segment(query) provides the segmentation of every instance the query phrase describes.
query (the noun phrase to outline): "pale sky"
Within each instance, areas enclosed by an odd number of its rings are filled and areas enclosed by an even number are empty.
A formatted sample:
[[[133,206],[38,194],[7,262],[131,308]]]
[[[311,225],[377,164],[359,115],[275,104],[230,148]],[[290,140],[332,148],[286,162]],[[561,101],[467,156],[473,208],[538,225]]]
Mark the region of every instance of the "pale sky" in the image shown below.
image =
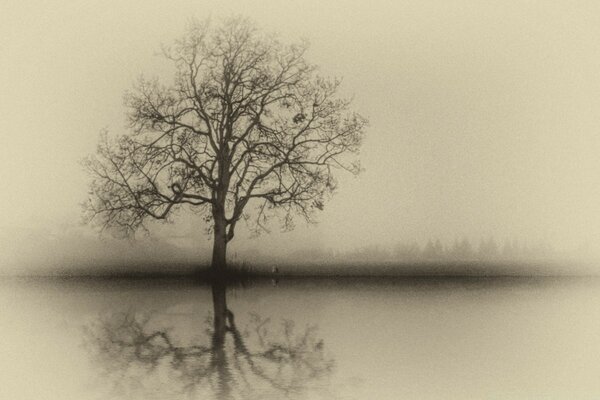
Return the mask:
[[[139,75],[168,74],[170,66],[156,55],[161,47],[180,36],[189,17],[216,19],[234,14],[246,15],[266,31],[278,31],[284,40],[310,39],[309,60],[321,66],[322,73],[343,77],[343,93],[354,96],[354,108],[371,121],[360,157],[366,171],[357,178],[341,176],[338,193],[319,216],[319,225],[307,228],[299,221],[295,233],[280,235],[275,224],[272,234],[254,242],[258,247],[315,245],[343,249],[359,246],[436,238],[448,241],[465,235],[475,241],[493,235],[501,242],[507,236],[571,247],[586,244],[600,253],[600,6],[597,1],[316,1],[106,1],[43,1],[3,0],[0,7],[0,226],[5,241],[10,239],[12,230],[55,229],[80,222],[80,203],[87,197],[86,178],[77,161],[94,150],[100,130],[106,128],[113,134],[125,133],[122,95]]]

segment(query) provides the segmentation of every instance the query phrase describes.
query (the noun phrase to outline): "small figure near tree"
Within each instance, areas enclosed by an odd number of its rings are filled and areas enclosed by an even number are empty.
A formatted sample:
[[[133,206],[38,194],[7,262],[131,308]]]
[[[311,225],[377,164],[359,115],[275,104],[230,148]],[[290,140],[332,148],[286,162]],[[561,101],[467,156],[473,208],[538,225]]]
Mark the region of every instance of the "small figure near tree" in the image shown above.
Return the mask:
[[[269,219],[277,214],[286,228],[291,228],[295,214],[310,221],[336,187],[334,172],[341,169],[357,174],[360,168],[355,158],[363,137],[366,119],[350,110],[350,101],[336,95],[341,81],[318,76],[315,66],[305,61],[306,43],[284,45],[276,37],[262,34],[246,19],[232,18],[215,28],[208,23],[192,23],[185,35],[163,53],[175,66],[175,81],[168,87],[155,80],[140,79],[125,98],[131,132],[118,138],[102,137],[96,154],[87,158],[83,164],[93,177],[89,198],[85,205],[87,219],[96,223],[103,229],[112,228],[124,235],[131,235],[149,219],[168,220],[177,209],[187,205],[202,215],[207,227],[214,235],[212,266],[217,272],[225,270],[227,245],[234,237],[237,223],[243,218],[254,231],[264,230]]]

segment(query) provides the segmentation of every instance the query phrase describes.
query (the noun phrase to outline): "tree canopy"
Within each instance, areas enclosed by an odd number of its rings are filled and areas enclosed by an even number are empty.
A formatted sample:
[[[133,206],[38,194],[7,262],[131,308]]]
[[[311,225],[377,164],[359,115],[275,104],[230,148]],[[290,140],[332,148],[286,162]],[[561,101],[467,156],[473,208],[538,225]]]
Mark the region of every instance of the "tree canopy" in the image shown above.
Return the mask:
[[[237,222],[244,219],[255,232],[265,229],[270,216],[279,215],[285,227],[292,228],[294,215],[299,215],[310,221],[336,187],[335,170],[343,170],[356,174],[361,170],[356,159],[367,120],[350,109],[350,100],[337,95],[341,80],[319,76],[316,66],[306,61],[307,42],[284,44],[274,35],[264,34],[245,18],[229,18],[217,27],[208,22],[192,22],[183,37],[162,51],[175,68],[175,79],[167,86],[156,79],[140,78],[124,96],[130,132],[119,137],[102,136],[96,153],[83,162],[93,178],[85,207],[88,220],[94,221],[103,229],[110,228],[124,235],[131,235],[149,219],[168,220],[174,210],[186,205],[204,216],[207,228],[215,233],[215,256],[224,264],[227,243],[233,239]]]

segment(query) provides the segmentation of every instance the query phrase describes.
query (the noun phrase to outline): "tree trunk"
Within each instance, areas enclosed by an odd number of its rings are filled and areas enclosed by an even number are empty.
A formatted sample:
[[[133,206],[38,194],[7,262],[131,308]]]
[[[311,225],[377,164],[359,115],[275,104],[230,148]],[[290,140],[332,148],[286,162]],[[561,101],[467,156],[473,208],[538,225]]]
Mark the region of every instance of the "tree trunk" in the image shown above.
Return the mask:
[[[227,330],[227,315],[226,288],[225,283],[217,281],[212,283],[211,287],[212,291],[213,305],[214,330],[213,339],[218,344],[224,343],[225,334]]]
[[[212,362],[217,374],[217,388],[218,398],[228,399],[230,394],[231,373],[229,368],[225,351],[225,336],[227,332],[227,315],[228,313],[226,301],[226,288],[224,282],[213,282],[212,287],[212,291],[214,314],[213,322],[214,326],[212,341]]]
[[[223,152],[218,158],[218,163],[219,183],[216,191],[215,202],[213,205],[212,212],[214,223],[214,232],[213,253],[211,267],[216,276],[223,275],[226,270],[226,254],[228,238],[227,237],[227,222],[225,214],[227,192],[229,185],[228,165],[226,161],[227,148],[223,148]]]
[[[223,273],[226,269],[227,234],[225,218],[216,217],[214,223],[214,237],[213,248],[212,261],[211,266],[214,272]]]

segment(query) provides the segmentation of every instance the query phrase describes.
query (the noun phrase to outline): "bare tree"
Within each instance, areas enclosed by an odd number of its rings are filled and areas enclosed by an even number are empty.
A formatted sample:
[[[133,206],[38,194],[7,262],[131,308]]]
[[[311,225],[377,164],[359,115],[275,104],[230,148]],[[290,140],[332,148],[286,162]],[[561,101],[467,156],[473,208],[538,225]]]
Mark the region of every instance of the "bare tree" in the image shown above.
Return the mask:
[[[192,23],[185,35],[172,46],[164,49],[164,54],[174,65],[176,73],[173,85],[166,86],[155,80],[141,78],[125,98],[131,132],[114,140],[104,134],[96,154],[86,159],[84,164],[93,177],[89,199],[86,204],[86,217],[104,228],[115,228],[124,235],[131,235],[149,219],[168,220],[174,211],[184,205],[190,206],[204,216],[207,227],[214,235],[212,266],[217,270],[225,269],[227,244],[233,239],[237,223],[243,218],[254,231],[264,230],[269,217],[279,215],[285,227],[292,228],[294,215],[298,214],[310,221],[336,187],[333,171],[341,169],[357,174],[360,166],[353,157],[359,150],[366,122],[363,117],[349,109],[350,101],[337,95],[340,80],[318,76],[315,66],[305,61],[306,43],[284,45],[275,36],[263,34],[244,18],[231,18],[215,28],[208,23]]]

